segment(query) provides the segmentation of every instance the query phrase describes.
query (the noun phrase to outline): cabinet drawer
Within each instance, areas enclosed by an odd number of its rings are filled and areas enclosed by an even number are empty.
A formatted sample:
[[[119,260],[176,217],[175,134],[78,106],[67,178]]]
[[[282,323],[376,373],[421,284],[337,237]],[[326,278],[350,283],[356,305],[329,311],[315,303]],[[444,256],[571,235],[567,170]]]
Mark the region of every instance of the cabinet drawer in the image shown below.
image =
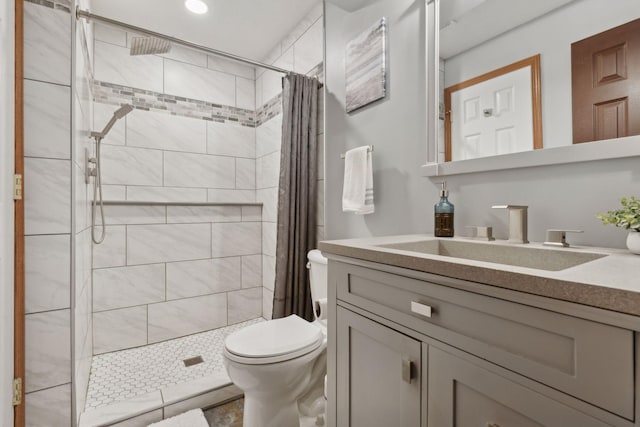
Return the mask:
[[[427,413],[429,426],[448,427],[507,426],[530,427],[604,427],[608,425],[583,413],[511,381],[506,378],[438,349],[430,347],[428,359],[428,404]]]
[[[337,298],[499,365],[630,420],[634,420],[634,398],[633,335],[632,331],[521,304],[456,289],[438,284],[342,263],[331,263],[331,277],[337,281]]]

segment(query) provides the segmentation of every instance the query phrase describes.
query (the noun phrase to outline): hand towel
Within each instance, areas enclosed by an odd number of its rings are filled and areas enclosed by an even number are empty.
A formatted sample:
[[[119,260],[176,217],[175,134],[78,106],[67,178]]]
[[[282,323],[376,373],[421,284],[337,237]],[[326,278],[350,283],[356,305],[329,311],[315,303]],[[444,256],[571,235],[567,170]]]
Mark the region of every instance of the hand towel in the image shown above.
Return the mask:
[[[347,151],[345,155],[345,169],[342,204],[344,212],[353,212],[360,215],[369,214],[374,212],[372,159],[372,153],[369,146],[363,146]]]

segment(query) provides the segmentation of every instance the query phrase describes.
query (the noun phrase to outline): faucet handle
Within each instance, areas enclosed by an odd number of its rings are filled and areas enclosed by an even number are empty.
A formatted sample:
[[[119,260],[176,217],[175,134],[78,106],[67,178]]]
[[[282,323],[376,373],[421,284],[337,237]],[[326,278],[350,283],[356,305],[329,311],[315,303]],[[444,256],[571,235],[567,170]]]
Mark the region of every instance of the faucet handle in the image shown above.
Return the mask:
[[[550,246],[569,247],[570,245],[566,241],[566,233],[583,233],[583,230],[573,230],[551,229],[546,230],[546,239],[544,245]]]
[[[465,227],[474,230],[474,235],[470,237],[475,240],[489,241],[493,241],[496,239],[492,235],[492,226],[467,226]]]

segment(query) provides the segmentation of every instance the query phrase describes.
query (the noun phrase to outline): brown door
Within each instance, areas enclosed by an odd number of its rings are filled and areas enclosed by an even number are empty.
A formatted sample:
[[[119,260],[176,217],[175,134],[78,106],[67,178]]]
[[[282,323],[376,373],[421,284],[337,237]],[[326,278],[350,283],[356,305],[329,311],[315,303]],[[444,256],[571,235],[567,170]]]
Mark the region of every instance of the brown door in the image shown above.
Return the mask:
[[[572,91],[573,113],[573,144],[640,134],[640,19],[639,19],[572,44]]]

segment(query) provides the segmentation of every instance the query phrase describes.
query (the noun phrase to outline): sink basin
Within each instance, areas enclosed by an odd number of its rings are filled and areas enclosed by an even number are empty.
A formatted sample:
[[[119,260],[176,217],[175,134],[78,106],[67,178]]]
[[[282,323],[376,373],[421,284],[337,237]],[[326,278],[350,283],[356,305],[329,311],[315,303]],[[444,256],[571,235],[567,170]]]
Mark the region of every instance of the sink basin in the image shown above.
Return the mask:
[[[560,250],[535,248],[531,247],[460,241],[454,240],[435,240],[429,240],[378,245],[380,247],[414,252],[418,253],[436,255],[508,265],[550,271],[559,271],[605,257],[605,254],[572,251],[566,249]]]

